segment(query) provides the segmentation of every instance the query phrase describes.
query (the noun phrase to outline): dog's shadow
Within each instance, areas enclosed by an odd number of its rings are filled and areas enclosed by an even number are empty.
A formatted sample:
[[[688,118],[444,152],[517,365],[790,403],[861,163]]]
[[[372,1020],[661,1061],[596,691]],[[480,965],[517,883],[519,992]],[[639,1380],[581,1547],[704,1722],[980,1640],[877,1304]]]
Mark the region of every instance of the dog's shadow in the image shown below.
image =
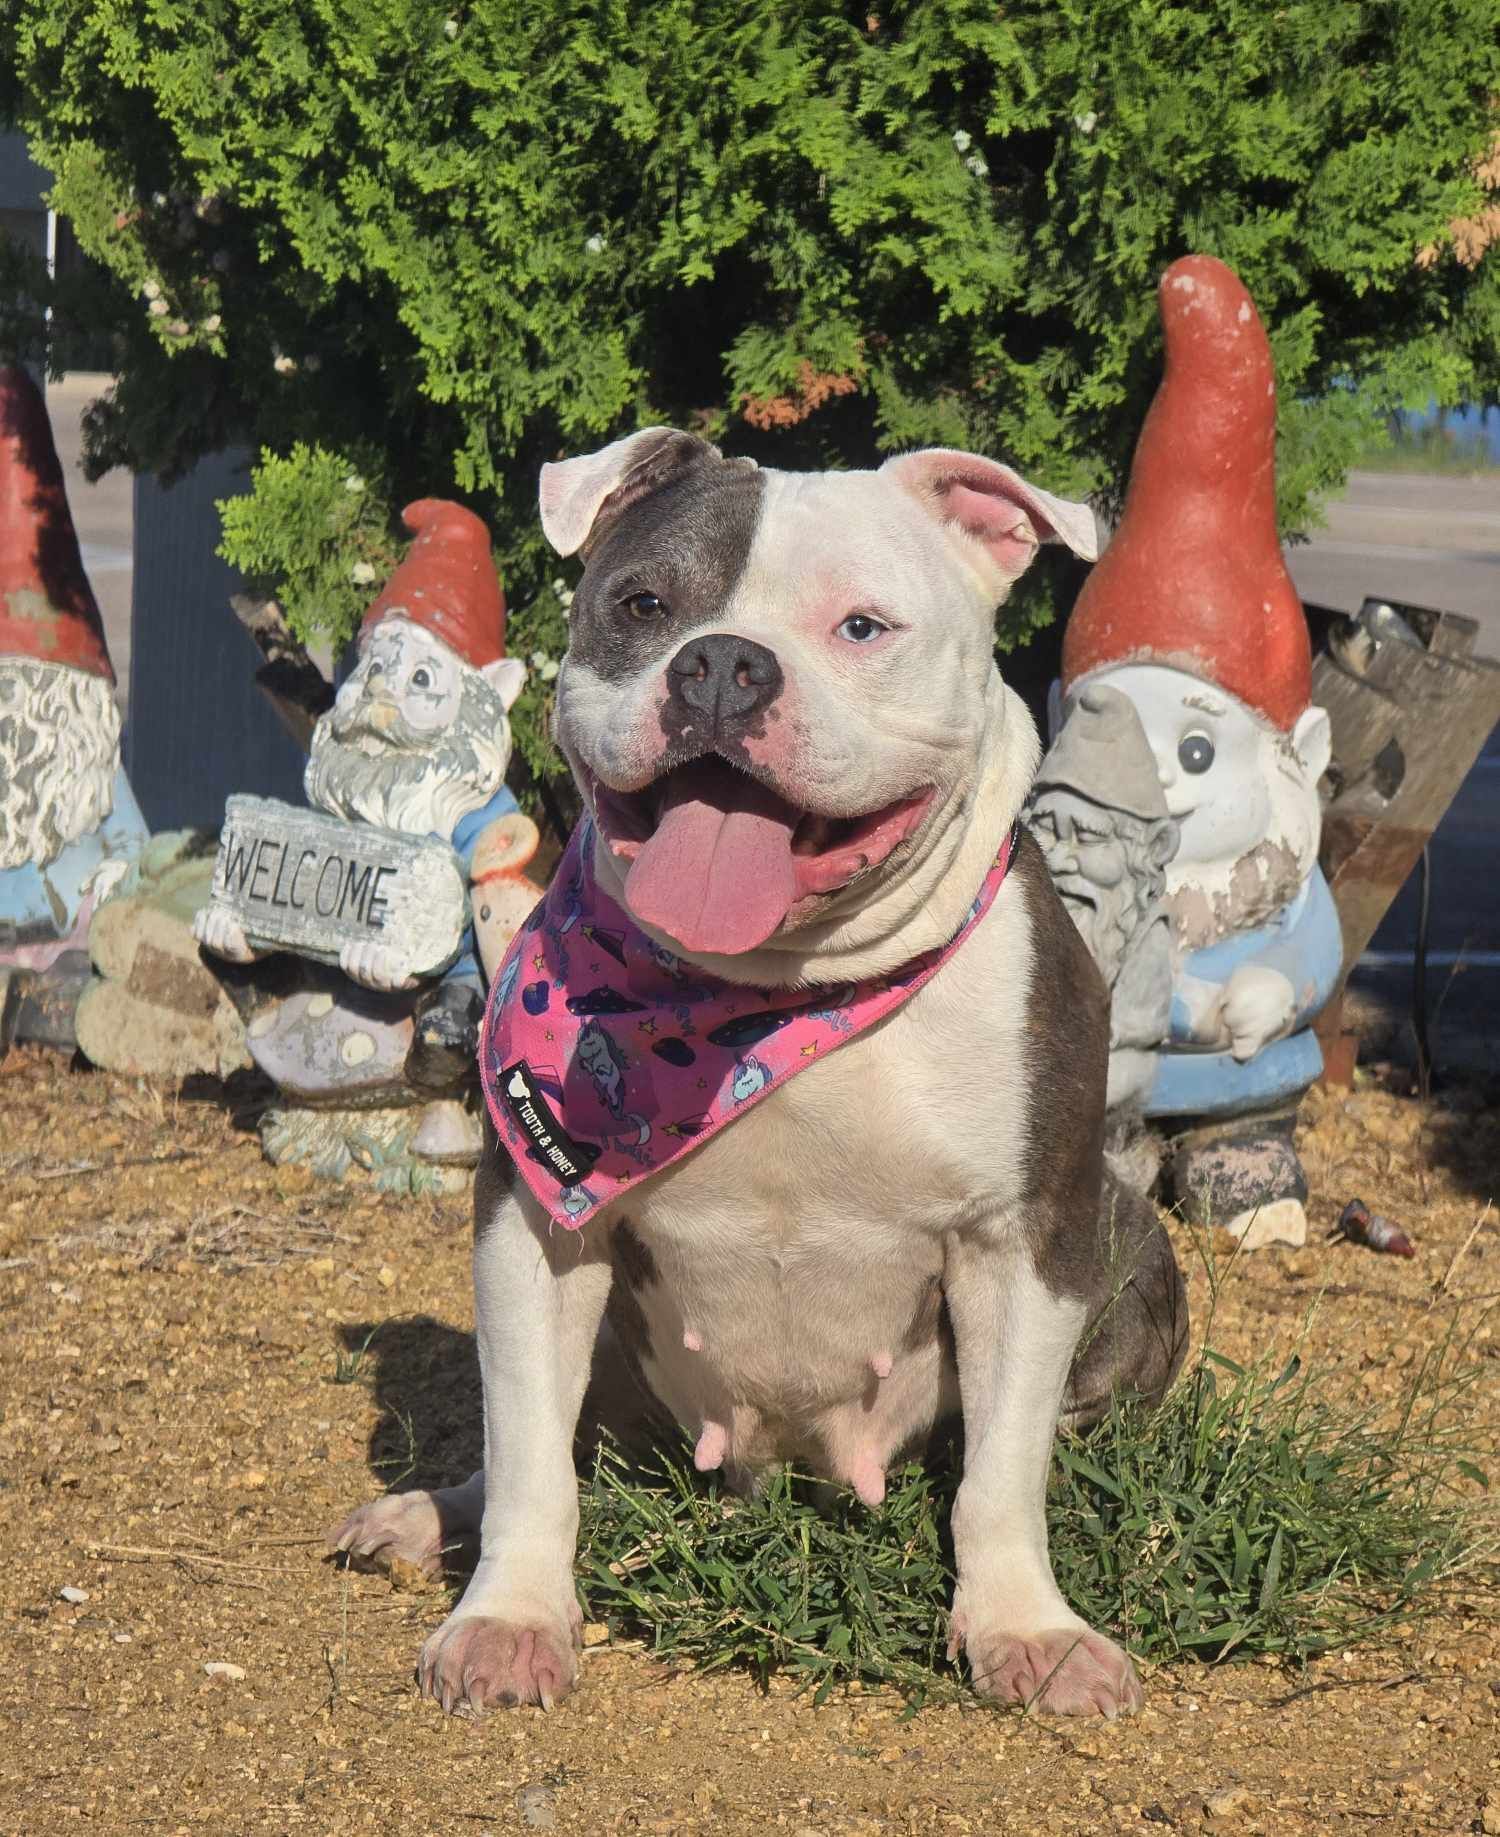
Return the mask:
[[[388,1492],[455,1485],[482,1464],[482,1399],[475,1336],[425,1314],[343,1324],[336,1380],[369,1387],[379,1413],[368,1442],[368,1462],[378,1484]]]

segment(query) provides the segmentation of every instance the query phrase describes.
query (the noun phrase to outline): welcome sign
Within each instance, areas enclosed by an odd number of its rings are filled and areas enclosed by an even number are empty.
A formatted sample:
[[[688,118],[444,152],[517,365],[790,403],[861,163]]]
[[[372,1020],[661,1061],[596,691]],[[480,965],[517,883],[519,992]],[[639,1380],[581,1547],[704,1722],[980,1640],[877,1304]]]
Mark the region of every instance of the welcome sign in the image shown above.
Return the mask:
[[[397,950],[414,976],[434,976],[454,960],[470,916],[466,877],[455,850],[437,839],[414,837],[249,795],[233,795],[228,800],[212,885],[211,906],[229,909],[257,950],[286,949],[336,965],[345,945],[376,941]]]

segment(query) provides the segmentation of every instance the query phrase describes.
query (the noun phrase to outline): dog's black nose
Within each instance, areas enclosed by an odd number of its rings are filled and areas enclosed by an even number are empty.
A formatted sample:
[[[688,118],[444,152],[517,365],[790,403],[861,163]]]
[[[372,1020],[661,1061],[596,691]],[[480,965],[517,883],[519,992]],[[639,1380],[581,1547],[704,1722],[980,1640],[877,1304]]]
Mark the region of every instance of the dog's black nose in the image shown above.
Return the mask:
[[[768,648],[735,635],[719,633],[697,638],[682,647],[667,666],[672,700],[695,718],[695,725],[708,724],[715,733],[726,723],[744,720],[773,703],[783,689],[783,674],[777,656]]]

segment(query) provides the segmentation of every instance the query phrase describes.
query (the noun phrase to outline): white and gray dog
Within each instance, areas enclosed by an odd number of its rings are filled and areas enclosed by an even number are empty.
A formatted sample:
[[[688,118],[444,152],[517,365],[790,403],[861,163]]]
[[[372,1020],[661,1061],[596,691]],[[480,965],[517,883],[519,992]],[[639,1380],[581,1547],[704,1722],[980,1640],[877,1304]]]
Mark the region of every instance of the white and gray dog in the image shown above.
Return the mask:
[[[941,968],[902,1004],[567,1232],[557,1228],[492,1131],[476,1191],[475,1271],[486,1466],[461,1487],[391,1496],[359,1509],[332,1535],[338,1549],[438,1567],[443,1547],[479,1528],[481,1558],[462,1600],[422,1651],[420,1683],[448,1709],[558,1700],[575,1684],[580,1617],[572,1572],[579,1512],[573,1441],[585,1400],[608,1412],[626,1366],[739,1484],[789,1458],[879,1501],[886,1468],[959,1414],[965,1452],[952,1523],[957,1572],[950,1638],[983,1693],[1061,1712],[1119,1714],[1142,1701],[1130,1658],[1067,1607],[1050,1567],[1043,1499],[1055,1427],[1097,1418],[1117,1388],[1157,1397],[1180,1362],[1187,1326],[1181,1279],[1154,1210],[1115,1187],[1102,1166],[1108,996],[1024,831],[994,903]],[[558,551],[586,555],[558,690],[557,734],[594,823],[593,877],[651,940],[704,978],[757,991],[880,984],[960,931],[1021,808],[1040,753],[1032,721],[993,663],[993,613],[1044,539],[1093,556],[1094,519],[985,458],[947,450],[918,451],[866,472],[789,474],[730,460],[689,434],[653,428],[542,472],[542,526]]]

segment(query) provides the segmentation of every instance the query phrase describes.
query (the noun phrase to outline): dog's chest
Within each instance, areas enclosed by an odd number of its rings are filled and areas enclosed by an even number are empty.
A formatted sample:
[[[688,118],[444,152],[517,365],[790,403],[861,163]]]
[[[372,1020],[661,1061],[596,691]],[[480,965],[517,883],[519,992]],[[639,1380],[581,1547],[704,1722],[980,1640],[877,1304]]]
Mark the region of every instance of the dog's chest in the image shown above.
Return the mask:
[[[1026,1097],[1028,938],[1019,901],[1003,900],[945,969],[890,1017],[797,1074],[697,1150],[627,1196],[618,1207],[617,1258],[648,1380],[686,1426],[748,1411],[761,1423],[815,1423],[823,1441],[839,1440],[838,1411],[853,1410],[864,1430],[893,1446],[937,1409],[943,1360],[941,1287],[946,1236],[1002,1215],[1024,1184],[1030,1129]],[[775,1451],[817,1455],[805,1442]]]

